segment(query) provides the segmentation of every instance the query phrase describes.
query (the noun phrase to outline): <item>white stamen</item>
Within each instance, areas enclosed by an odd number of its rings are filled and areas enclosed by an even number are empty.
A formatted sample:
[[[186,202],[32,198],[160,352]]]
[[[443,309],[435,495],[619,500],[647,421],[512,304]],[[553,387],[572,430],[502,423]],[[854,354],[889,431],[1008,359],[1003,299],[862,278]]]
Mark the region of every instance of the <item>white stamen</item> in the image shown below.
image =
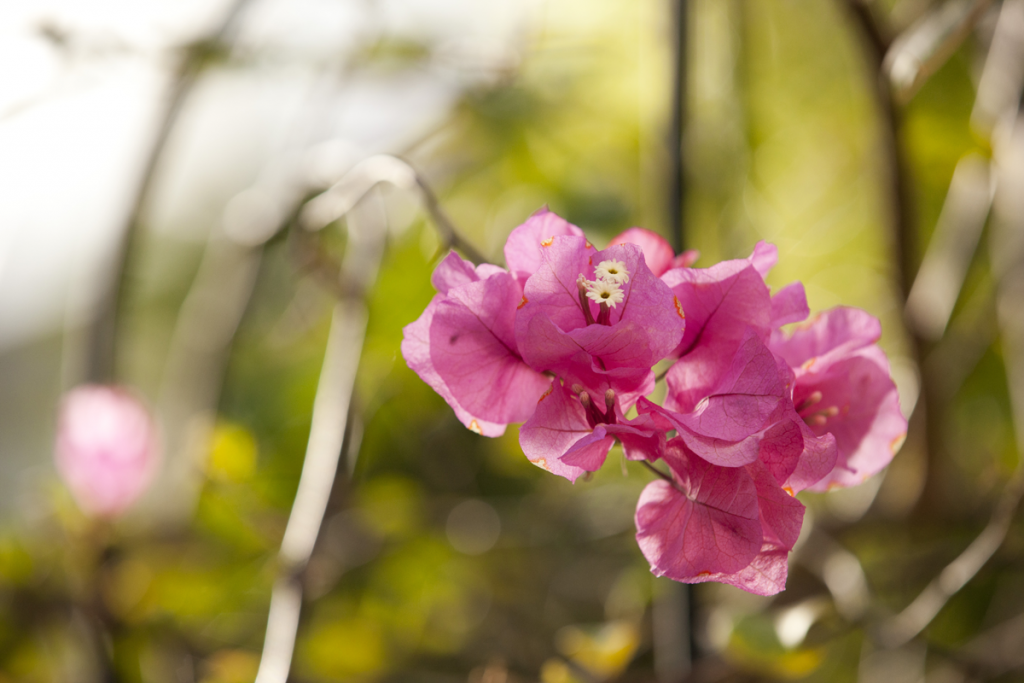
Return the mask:
[[[629,282],[629,273],[623,262],[612,260],[607,260],[599,263],[595,269],[595,275],[597,279],[616,283],[621,285]]]
[[[607,304],[609,308],[613,308],[624,300],[624,293],[621,288],[616,282],[608,280],[599,280],[595,281],[587,281],[587,297],[599,304]]]

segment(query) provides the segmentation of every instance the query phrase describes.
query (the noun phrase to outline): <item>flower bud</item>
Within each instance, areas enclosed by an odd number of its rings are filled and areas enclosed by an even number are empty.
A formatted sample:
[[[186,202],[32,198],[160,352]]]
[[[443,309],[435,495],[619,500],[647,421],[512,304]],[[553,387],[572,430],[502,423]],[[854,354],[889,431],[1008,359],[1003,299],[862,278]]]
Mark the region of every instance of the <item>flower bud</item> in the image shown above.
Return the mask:
[[[133,395],[123,388],[112,386],[82,385],[65,394],[60,409],[55,458],[58,471],[81,509],[87,514],[98,517],[117,517],[133,504],[148,487],[160,456],[156,427],[146,407]]]

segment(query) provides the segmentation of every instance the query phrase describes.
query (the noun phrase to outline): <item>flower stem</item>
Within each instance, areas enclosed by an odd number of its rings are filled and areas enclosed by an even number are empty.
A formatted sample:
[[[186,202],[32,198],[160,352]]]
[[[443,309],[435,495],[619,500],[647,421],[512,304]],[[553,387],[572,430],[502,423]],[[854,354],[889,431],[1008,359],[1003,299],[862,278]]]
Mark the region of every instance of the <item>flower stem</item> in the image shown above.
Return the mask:
[[[676,487],[676,483],[672,476],[663,472],[659,469],[655,467],[649,462],[646,460],[640,460],[641,464],[643,465],[652,472],[661,478],[667,481],[675,487]]]

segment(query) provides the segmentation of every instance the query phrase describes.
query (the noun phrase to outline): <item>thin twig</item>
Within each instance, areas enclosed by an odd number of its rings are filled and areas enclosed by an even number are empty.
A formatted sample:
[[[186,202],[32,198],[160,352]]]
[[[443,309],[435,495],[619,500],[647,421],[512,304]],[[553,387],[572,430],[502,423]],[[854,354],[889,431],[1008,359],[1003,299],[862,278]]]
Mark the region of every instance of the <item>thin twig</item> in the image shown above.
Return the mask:
[[[858,24],[865,37],[869,41],[871,50],[879,66],[880,66],[892,42],[886,30],[884,30],[875,15],[868,0],[844,0],[847,7]]]
[[[360,229],[351,215],[348,222],[349,238],[340,276],[344,294],[335,306],[321,373],[313,407],[312,420],[306,453],[298,487],[280,549],[278,576],[273,588],[263,651],[256,679],[257,683],[285,683],[290,670],[301,610],[304,572],[318,537],[338,469],[355,381],[365,337],[367,318],[366,294],[375,279],[386,241],[386,226],[383,222]]]
[[[423,196],[425,206],[434,223],[437,230],[441,236],[443,246],[449,249],[453,248],[462,252],[469,260],[478,265],[488,260],[483,256],[470,244],[461,235],[445,212],[441,208],[435,194],[422,176],[410,166],[415,176],[416,184],[420,189]]]
[[[667,143],[670,161],[669,184],[667,189],[668,199],[668,223],[669,241],[676,253],[681,253],[686,243],[684,231],[685,169],[683,150],[684,131],[686,112],[687,84],[687,58],[688,0],[673,0],[672,4],[674,29],[673,36],[672,93],[670,119]]]
[[[941,212],[926,250],[906,304],[905,315],[907,321],[921,337],[931,340],[942,339],[972,262],[991,206],[994,186],[987,161],[975,155],[967,155],[959,161],[951,180]]]
[[[670,165],[668,195],[668,239],[676,253],[681,253],[687,244],[685,219],[686,179],[683,146],[686,121],[688,84],[688,34],[689,0],[672,0],[673,22],[673,49],[670,122],[668,138]],[[665,630],[654,642],[654,656],[656,673],[660,682],[677,681],[689,676],[693,669],[698,645],[696,637],[695,601],[691,587],[680,584],[667,589],[654,601],[652,618],[658,619],[660,628]],[[678,490],[678,486],[670,475],[666,475],[648,462],[643,460],[645,466]]]
[[[901,112],[894,101],[889,79],[884,75],[884,59],[892,41],[876,19],[869,6],[859,0],[842,0],[863,36],[870,67],[880,122],[881,147],[889,188],[889,211],[896,250],[897,279],[902,307],[906,306],[918,268],[918,231],[914,216],[908,164],[900,140]],[[928,345],[912,325],[906,325],[914,360],[921,374],[921,392],[910,420],[909,435],[927,454],[927,478],[919,506],[937,515],[943,508],[935,498],[939,480],[936,466],[943,443],[943,405],[936,391],[936,381],[926,370],[924,360],[928,354]]]
[[[1024,147],[1024,125],[1020,121],[1020,103],[1007,111],[1009,121],[1016,121],[1014,129],[996,138],[994,146],[995,172],[999,178],[995,209],[994,227],[990,245],[992,249],[992,269],[997,281],[997,317],[1002,344],[1017,446],[1018,465],[999,498],[988,524],[973,542],[931,582],[905,610],[881,626],[881,642],[888,647],[899,647],[918,635],[934,618],[951,597],[976,575],[1003,544],[1024,493],[1024,361],[1024,328],[1019,321],[1020,292],[1024,290],[1024,245],[1018,238],[1022,226],[1019,197],[1024,186],[1024,165],[1019,163],[1020,149]],[[990,52],[985,69],[1000,69],[1004,65],[994,63],[1002,58]]]
[[[908,102],[920,89],[948,60],[956,51],[971,32],[991,5],[993,0],[973,0],[968,10],[958,17],[953,25],[941,30],[930,29],[932,25],[944,22],[943,14],[955,10],[951,3],[947,3],[920,22],[918,26],[907,31],[908,35],[906,39],[902,37],[894,42],[893,48],[887,61],[890,65],[890,76],[896,89],[896,97],[901,104]],[[918,33],[932,30],[939,34],[923,49],[913,50],[921,53],[922,61],[918,61],[918,55],[908,54],[904,57],[912,62],[905,66],[900,63],[902,56],[901,44],[909,51],[912,49],[910,44]],[[908,83],[902,73],[906,69],[914,70]]]
[[[676,487],[676,482],[672,476],[663,472],[659,469],[655,467],[647,460],[640,460],[641,464],[645,466],[649,470],[661,478],[667,481],[675,487]]]
[[[418,190],[426,210],[433,222],[444,247],[457,249],[476,265],[488,261],[460,233],[440,206],[435,194],[426,181],[407,161],[395,156],[382,154],[367,158],[355,166],[337,183],[319,196],[309,202],[302,212],[301,221],[308,230],[319,230],[346,214],[365,194],[378,184],[387,183],[406,190]]]
[[[120,238],[114,254],[110,285],[103,297],[90,331],[87,375],[91,382],[111,382],[115,373],[116,345],[127,300],[128,262],[134,253],[143,212],[151,192],[159,163],[182,109],[200,74],[213,55],[223,49],[229,35],[235,28],[241,14],[249,0],[234,0],[217,29],[205,38],[194,42],[184,49],[165,108],[143,168],[137,190],[119,234]]]
[[[843,0],[857,24],[866,44],[880,118],[884,159],[892,189],[889,198],[889,209],[896,239],[900,287],[904,301],[909,294],[917,266],[916,232],[911,208],[912,204],[906,159],[899,141],[901,118],[899,110],[893,100],[888,81],[882,74],[883,63],[891,42],[866,3],[857,0]]]
[[[1024,470],[1019,468],[1006,486],[988,524],[973,542],[930,583],[906,609],[883,624],[880,631],[880,641],[885,647],[894,648],[904,645],[926,628],[952,596],[974,577],[1001,546],[1009,530],[1010,525],[1024,492]]]

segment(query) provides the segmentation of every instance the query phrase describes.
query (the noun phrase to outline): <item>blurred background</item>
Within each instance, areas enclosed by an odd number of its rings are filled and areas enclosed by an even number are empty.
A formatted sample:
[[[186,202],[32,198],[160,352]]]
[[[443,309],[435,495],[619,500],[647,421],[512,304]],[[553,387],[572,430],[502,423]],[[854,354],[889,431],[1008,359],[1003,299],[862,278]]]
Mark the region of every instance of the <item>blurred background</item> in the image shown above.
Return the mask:
[[[797,680],[953,683],[1024,680],[1024,532],[1016,509],[1024,487],[1019,463],[1024,441],[1024,120],[1019,114],[1024,66],[1024,1],[942,0],[291,0],[12,0],[0,7],[0,681],[215,683],[294,681],[556,682]],[[402,327],[417,318],[433,294],[428,278],[437,259],[460,240],[496,263],[508,232],[543,204],[585,229],[598,246],[628,226],[642,225],[702,254],[697,267],[747,255],[762,238],[780,247],[772,287],[803,280],[812,311],[853,304],[879,317],[911,433],[887,472],[851,490],[799,496],[809,508],[785,593],[766,599],[713,583],[689,588],[651,576],[634,540],[633,511],[649,473],[615,456],[592,480],[572,485],[529,465],[512,428],[497,440],[472,435],[400,358]],[[115,521],[94,521],[78,509],[52,464],[61,393],[87,381],[130,386],[157,416],[163,452],[162,467],[141,502]]]

